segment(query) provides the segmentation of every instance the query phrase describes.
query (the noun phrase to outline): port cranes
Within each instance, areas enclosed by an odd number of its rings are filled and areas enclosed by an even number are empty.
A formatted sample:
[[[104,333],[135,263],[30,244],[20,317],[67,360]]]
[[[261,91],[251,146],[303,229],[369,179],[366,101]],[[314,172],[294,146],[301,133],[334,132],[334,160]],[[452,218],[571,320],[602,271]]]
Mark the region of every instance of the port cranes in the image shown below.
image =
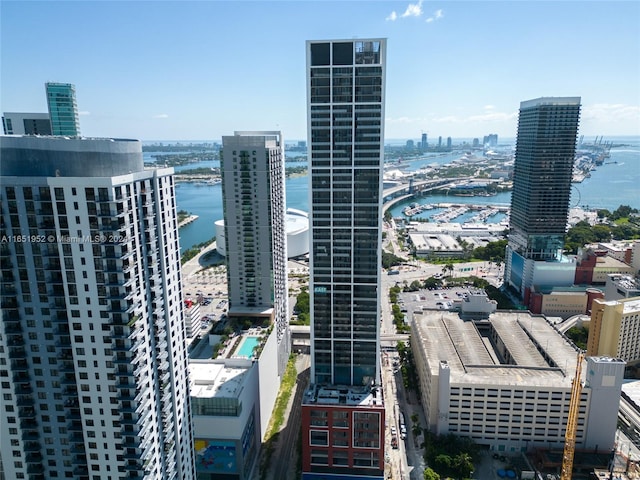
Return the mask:
[[[572,384],[569,411],[567,421],[561,473],[560,480],[571,480],[572,476],[573,464],[575,451],[577,424],[581,397],[582,387],[581,379],[582,365],[584,358],[584,352],[580,351],[577,357],[577,362],[575,375]]]

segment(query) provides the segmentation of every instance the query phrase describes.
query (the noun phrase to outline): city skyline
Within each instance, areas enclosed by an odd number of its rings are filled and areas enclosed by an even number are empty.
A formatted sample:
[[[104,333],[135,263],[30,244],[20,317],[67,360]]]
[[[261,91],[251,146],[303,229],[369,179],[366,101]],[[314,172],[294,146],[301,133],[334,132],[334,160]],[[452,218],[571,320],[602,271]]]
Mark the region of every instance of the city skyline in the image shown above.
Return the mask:
[[[304,41],[316,38],[355,39],[370,36],[387,38],[390,57],[387,91],[386,138],[420,138],[422,132],[434,137],[473,138],[496,132],[501,137],[515,138],[519,101],[528,97],[580,95],[583,100],[580,135],[640,135],[640,33],[637,28],[640,6],[635,2],[467,2],[368,2],[365,10],[360,2],[102,2],[5,2],[1,4],[2,82],[0,89],[0,112],[47,112],[41,86],[48,81],[75,83],[82,133],[87,136],[133,137],[143,140],[218,140],[231,129],[280,129],[287,140],[304,140],[305,131]],[[73,55],[56,56],[43,47],[42,38],[52,38],[60,45],[73,46]]]

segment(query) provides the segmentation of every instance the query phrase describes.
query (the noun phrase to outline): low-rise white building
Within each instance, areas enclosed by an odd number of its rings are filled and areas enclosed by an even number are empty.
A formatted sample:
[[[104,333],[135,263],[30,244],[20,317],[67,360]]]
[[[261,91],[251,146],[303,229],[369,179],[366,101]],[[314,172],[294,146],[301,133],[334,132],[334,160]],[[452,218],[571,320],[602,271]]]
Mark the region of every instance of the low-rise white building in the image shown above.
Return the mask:
[[[420,257],[445,257],[449,258],[458,257],[462,257],[464,253],[464,249],[452,236],[444,234],[416,233],[410,233],[409,237],[415,249],[415,254]]]
[[[574,346],[542,316],[534,316],[526,312],[498,312],[491,314],[488,320],[465,320],[451,312],[430,312],[413,315],[411,342],[421,389],[421,400],[429,430],[437,434],[453,434],[470,437],[477,443],[496,451],[517,452],[536,446],[563,448],[572,386],[577,364],[577,352]],[[583,386],[576,441],[577,448],[609,449],[614,445],[618,407],[625,363],[621,360],[604,357],[588,357],[582,365]]]
[[[607,277],[604,290],[605,298],[606,300],[611,301],[640,296],[640,281],[631,275],[625,274],[609,274]]]
[[[261,444],[266,433],[281,381],[276,368],[278,354],[276,332],[274,328],[266,338],[260,338],[258,333],[249,333],[240,337],[237,346],[225,356],[214,359],[202,358],[210,356],[211,348],[205,348],[198,358],[189,358],[189,375],[195,445],[197,479],[210,480],[221,478],[248,480],[256,470]]]
[[[488,318],[490,314],[495,312],[497,309],[497,302],[490,299],[484,290],[474,288],[468,290],[470,291],[461,298],[460,307],[461,316],[472,318]]]

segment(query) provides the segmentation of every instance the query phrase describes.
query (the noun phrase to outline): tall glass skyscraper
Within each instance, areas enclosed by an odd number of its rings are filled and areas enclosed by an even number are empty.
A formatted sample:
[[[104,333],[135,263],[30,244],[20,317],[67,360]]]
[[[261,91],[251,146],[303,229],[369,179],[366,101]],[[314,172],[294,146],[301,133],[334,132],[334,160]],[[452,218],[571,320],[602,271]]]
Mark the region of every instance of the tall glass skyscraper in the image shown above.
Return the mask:
[[[311,387],[303,399],[303,477],[311,479],[318,475],[339,474],[362,475],[375,478],[383,474],[384,434],[384,408],[380,388],[379,338],[380,294],[384,103],[386,39],[308,41],[307,46],[308,138],[311,169],[310,203],[311,207],[310,289],[311,313]]]
[[[45,84],[49,116],[51,123],[52,135],[73,136],[80,136],[80,130],[75,88],[74,84],[49,82]]]
[[[527,267],[527,261],[560,262],[568,218],[572,176],[580,111],[580,97],[545,97],[521,102],[519,117],[515,157],[513,191],[511,201],[510,228],[505,278],[513,287],[522,292],[527,288],[542,281],[542,276],[536,281],[532,264]]]

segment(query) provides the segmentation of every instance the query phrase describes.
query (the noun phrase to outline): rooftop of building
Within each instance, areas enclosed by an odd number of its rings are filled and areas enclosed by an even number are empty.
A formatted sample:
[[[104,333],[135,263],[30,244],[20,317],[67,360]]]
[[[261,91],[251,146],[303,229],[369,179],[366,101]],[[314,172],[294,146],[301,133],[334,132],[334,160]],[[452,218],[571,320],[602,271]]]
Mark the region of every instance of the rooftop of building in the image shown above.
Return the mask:
[[[640,380],[634,380],[632,381],[626,381],[622,386],[622,391],[631,401],[640,412]]]
[[[27,177],[112,177],[144,171],[141,141],[131,139],[99,138],[56,136],[22,135],[1,135],[0,144],[2,160],[0,164],[0,174],[4,176]]]
[[[632,268],[628,264],[613,257],[606,255],[608,256],[601,256],[597,257],[596,262],[595,269],[610,268]]]
[[[605,301],[607,300],[601,300],[602,303],[607,306],[623,305],[623,314],[629,314],[634,313],[640,311],[640,297],[631,297],[633,298],[622,299]]]
[[[640,240],[616,240],[618,241],[606,242],[602,242],[590,244],[585,245],[584,249],[591,249],[596,250],[603,249],[608,250],[614,252],[623,252],[632,247],[637,243],[640,242]]]
[[[190,393],[191,397],[208,398],[238,398],[242,390],[242,385],[251,366],[240,366],[204,360],[205,361],[189,360],[189,371]]]
[[[499,311],[491,314],[488,320],[478,321],[464,320],[456,313],[445,311],[414,313],[414,329],[417,333],[414,338],[419,339],[426,354],[432,372],[436,373],[441,361],[446,361],[451,372],[451,383],[459,382],[483,384],[523,385],[536,386],[571,386],[571,380],[575,373],[577,349],[543,317],[520,311]],[[502,343],[511,358],[507,363],[495,345],[496,337]]]
[[[570,296],[574,295],[578,296],[582,296],[588,291],[599,291],[601,290],[590,285],[557,286],[555,285],[540,285],[532,287],[532,290],[544,294],[550,294],[564,296]]]
[[[356,386],[325,386],[312,385],[304,392],[303,404],[312,404],[342,406],[379,407],[383,407],[382,391],[380,387]]]
[[[629,290],[636,289],[640,289],[640,281],[633,276],[629,274],[609,274],[608,276],[616,285]]]

